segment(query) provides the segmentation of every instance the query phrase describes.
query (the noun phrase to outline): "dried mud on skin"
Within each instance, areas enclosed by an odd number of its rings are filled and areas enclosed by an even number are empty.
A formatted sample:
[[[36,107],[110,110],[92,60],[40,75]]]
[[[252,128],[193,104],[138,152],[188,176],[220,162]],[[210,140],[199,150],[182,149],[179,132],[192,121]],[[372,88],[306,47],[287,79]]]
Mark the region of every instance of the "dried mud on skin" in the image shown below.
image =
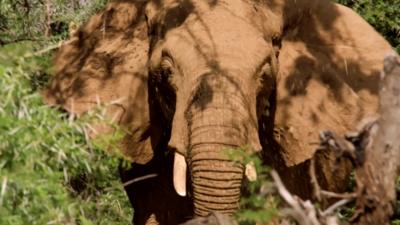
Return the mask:
[[[381,58],[391,48],[384,39],[356,14],[347,8],[324,1],[310,5],[307,0],[296,2],[304,15],[296,17],[297,10],[292,10],[285,2],[276,0],[270,10],[285,10],[284,26],[288,27],[280,43],[276,98],[271,104],[275,104],[273,125],[276,132],[274,138],[285,165],[290,167],[302,163],[313,155],[318,137],[313,130],[323,130],[328,128],[338,133],[344,132],[354,127],[361,118],[376,113],[377,107],[377,80],[382,63]],[[45,96],[47,103],[61,105],[68,111],[80,114],[92,109],[100,102],[107,105],[108,117],[123,125],[131,132],[130,137],[134,141],[125,141],[126,146],[139,146],[137,152],[129,151],[125,146],[125,152],[134,160],[141,160],[139,155],[144,154],[151,158],[150,143],[148,132],[150,122],[149,115],[147,80],[147,61],[149,57],[149,40],[146,19],[144,13],[146,1],[115,1],[108,4],[104,11],[94,16],[76,32],[73,42],[62,47],[54,60],[56,74]],[[107,126],[97,126],[97,133],[108,132]],[[313,9],[315,13],[308,15]],[[272,26],[278,26],[276,21]]]
[[[354,128],[363,117],[376,113],[378,108],[378,88],[379,72],[382,67],[381,57],[391,48],[369,25],[353,12],[346,8],[332,4],[320,9],[320,12],[295,24],[300,28],[287,31],[286,36],[282,38],[278,56],[279,70],[277,85],[273,126],[275,131],[273,135],[275,145],[271,148],[278,155],[270,158],[283,176],[288,177],[289,186],[294,187],[307,186],[309,176],[303,172],[308,171],[307,160],[314,154],[319,130],[331,129],[337,133],[343,133]],[[145,1],[121,1],[110,2],[104,11],[94,16],[76,32],[68,44],[62,46],[54,60],[55,74],[48,89],[43,93],[46,103],[50,105],[60,105],[69,112],[80,115],[100,105],[105,105],[107,118],[123,126],[127,133],[121,144],[125,154],[133,162],[144,164],[153,158],[153,145],[161,139],[161,134],[156,134],[154,139],[150,140],[151,133],[147,65],[150,49],[148,25],[145,19],[144,10]],[[331,155],[320,155],[320,161],[322,184],[331,187],[336,191],[344,188],[335,180],[339,177],[328,170],[333,164]],[[111,127],[101,123],[95,123],[89,131],[92,138],[98,134],[113,132]],[[348,173],[348,165],[338,173],[341,177]],[[288,21],[298,21],[288,13]],[[304,193],[312,191],[307,189]]]

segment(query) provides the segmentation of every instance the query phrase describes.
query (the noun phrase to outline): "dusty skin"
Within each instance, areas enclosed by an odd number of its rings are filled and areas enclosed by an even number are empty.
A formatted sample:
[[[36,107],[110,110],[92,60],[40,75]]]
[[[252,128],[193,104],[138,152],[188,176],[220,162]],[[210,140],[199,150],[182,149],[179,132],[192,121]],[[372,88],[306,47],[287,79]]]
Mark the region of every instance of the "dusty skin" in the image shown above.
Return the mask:
[[[229,0],[136,1],[120,0],[109,3],[104,11],[94,16],[76,32],[69,43],[61,47],[54,60],[55,74],[47,90],[42,93],[48,105],[60,105],[69,112],[81,115],[100,103],[106,105],[108,118],[123,126],[127,132],[121,144],[124,153],[132,162],[132,170],[120,170],[123,183],[154,173],[158,176],[130,184],[125,187],[135,210],[134,225],[156,223],[175,224],[195,215],[203,216],[214,210],[230,214],[238,208],[244,166],[235,164],[222,153],[221,149],[234,148],[246,145],[255,151],[261,151],[265,162],[278,170],[290,190],[304,197],[309,197],[311,192],[307,171],[309,158],[313,155],[318,143],[318,131],[328,129],[341,134],[355,127],[361,119],[376,113],[379,72],[382,68],[384,55],[392,50],[391,46],[369,25],[350,9],[324,0],[274,0],[262,1]],[[322,156],[320,175],[327,190],[342,191],[349,169],[347,165],[333,175],[329,167],[329,156]],[[178,173],[173,167],[174,154],[184,155],[183,167],[187,164],[189,185],[186,198],[176,194],[172,182],[184,190],[186,177],[172,177]],[[97,133],[114,132],[111,128],[102,124],[93,124]]]

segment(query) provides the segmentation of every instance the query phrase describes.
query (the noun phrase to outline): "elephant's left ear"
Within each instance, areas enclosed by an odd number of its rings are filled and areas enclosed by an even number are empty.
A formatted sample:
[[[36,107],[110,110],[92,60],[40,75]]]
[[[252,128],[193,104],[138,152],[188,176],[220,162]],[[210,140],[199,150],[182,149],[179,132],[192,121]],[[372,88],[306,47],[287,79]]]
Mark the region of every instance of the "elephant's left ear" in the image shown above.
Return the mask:
[[[380,73],[383,67],[383,61],[385,54],[393,51],[392,46],[365,21],[353,11],[343,6],[325,1],[320,1],[317,7],[298,17],[290,24],[285,24],[285,30],[279,55],[279,67],[276,115],[275,119],[277,140],[283,147],[283,157],[288,165],[295,165],[311,157],[319,143],[318,133],[323,130],[331,130],[340,134],[353,129],[363,118],[376,113],[378,104],[377,98]]]

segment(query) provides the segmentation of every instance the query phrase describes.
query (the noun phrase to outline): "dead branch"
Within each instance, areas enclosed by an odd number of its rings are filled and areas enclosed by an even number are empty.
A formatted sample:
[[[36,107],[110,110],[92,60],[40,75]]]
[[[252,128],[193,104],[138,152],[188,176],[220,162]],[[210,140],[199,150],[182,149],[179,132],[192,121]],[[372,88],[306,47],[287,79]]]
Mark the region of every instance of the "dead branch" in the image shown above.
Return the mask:
[[[51,8],[49,0],[45,0],[45,10],[46,16],[45,33],[45,37],[49,37],[51,34]]]
[[[59,48],[64,45],[72,43],[72,42],[77,40],[77,38],[72,38],[72,39],[65,41],[60,41],[59,43],[52,45],[49,46],[36,52],[32,53],[28,53],[23,56],[27,58],[35,56],[39,56],[52,51]]]
[[[2,40],[0,38],[0,46],[9,45],[7,44],[12,44],[20,42],[27,41],[38,42],[42,40],[34,38],[29,38],[23,37],[25,38],[20,37],[22,38],[11,39],[13,40],[6,40],[8,41]]]
[[[381,84],[379,94],[380,102],[379,109],[380,117],[376,124],[372,124],[370,128],[369,136],[374,136],[372,143],[366,143],[360,148],[365,147],[364,158],[362,165],[356,168],[357,194],[358,192],[357,207],[357,213],[353,218],[353,224],[366,225],[389,224],[389,221],[394,212],[394,203],[396,198],[395,183],[397,169],[399,165],[400,153],[400,70],[400,57],[394,53],[385,57],[384,64],[384,70],[381,77]]]
[[[287,190],[276,171],[271,171],[271,175],[274,181],[280,195],[291,208],[285,212],[294,219],[301,225],[321,225],[316,216],[316,210],[309,201],[304,202],[296,196],[294,196]]]
[[[334,157],[331,164],[328,162],[323,161],[324,165],[328,167],[332,174],[334,174],[336,169],[340,168],[343,164],[342,160],[349,160],[353,165],[358,164],[359,160],[359,156],[358,149],[352,142],[345,138],[338,136],[334,132],[330,131],[324,131],[320,133],[320,145],[314,155],[310,160],[309,167],[309,173],[313,190],[313,195],[315,199],[319,202],[326,202],[327,199],[335,198],[340,199],[354,199],[357,195],[354,193],[338,193],[322,189],[318,181],[318,178],[316,170],[317,162],[322,155],[329,155]],[[357,137],[359,140],[362,132],[352,133],[352,136]],[[325,176],[325,174],[319,174],[319,176]]]
[[[320,133],[320,137],[321,145],[320,149],[333,151],[335,154],[337,159],[340,158],[348,158],[354,163],[352,164],[357,164],[358,159],[357,155],[357,149],[352,142],[350,142],[344,138],[341,137],[335,134],[334,132],[330,131],[324,131]],[[355,136],[358,137],[360,133],[356,133]]]
[[[29,16],[30,12],[32,7],[28,0],[24,0],[23,5],[25,7],[26,11],[26,15]]]
[[[343,206],[352,201],[351,199],[343,199],[335,203],[329,207],[324,211],[321,214],[321,216],[325,217],[329,215],[332,215],[335,211],[337,209],[341,207],[342,206]]]
[[[309,174],[310,174],[311,182],[311,183],[313,187],[313,194],[317,201],[321,202],[322,198],[321,197],[321,189],[316,176],[315,167],[315,159],[313,156],[310,161]]]
[[[357,193],[337,193],[324,190],[321,190],[321,195],[325,196],[329,198],[347,199],[353,199],[357,197]]]
[[[336,209],[352,201],[351,199],[344,199],[339,201],[332,205],[326,210],[322,212],[315,207],[309,200],[304,201],[296,196],[294,196],[287,190],[276,171],[272,171],[271,174],[279,193],[281,196],[290,207],[290,208],[282,211],[289,216],[296,220],[300,225],[337,225],[338,223],[336,217],[334,213]]]

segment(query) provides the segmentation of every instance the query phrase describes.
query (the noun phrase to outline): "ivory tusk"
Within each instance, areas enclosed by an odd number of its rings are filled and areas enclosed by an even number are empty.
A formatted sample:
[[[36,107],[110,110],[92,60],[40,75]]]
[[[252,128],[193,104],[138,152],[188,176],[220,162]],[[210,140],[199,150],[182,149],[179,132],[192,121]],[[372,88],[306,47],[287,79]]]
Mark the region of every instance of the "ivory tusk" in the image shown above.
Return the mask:
[[[182,154],[175,153],[174,159],[173,176],[173,183],[176,193],[181,196],[186,196],[186,177],[187,165],[184,156],[180,155]]]
[[[257,172],[255,167],[254,162],[250,162],[246,164],[245,169],[245,175],[247,179],[251,182],[253,182],[257,180]]]

